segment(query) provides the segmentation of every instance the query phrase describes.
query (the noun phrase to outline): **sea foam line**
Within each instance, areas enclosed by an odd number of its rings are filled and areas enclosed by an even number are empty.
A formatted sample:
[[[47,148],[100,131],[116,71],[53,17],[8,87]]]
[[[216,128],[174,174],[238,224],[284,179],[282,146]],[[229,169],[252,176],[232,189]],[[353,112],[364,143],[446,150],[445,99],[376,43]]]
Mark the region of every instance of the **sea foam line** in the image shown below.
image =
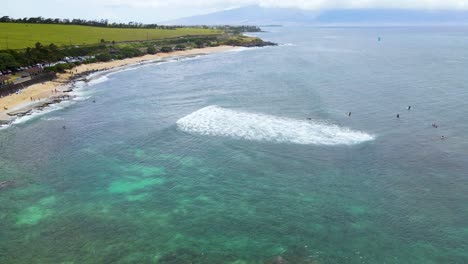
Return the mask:
[[[188,115],[180,119],[176,123],[178,128],[185,132],[204,135],[215,136],[220,136],[255,141],[265,141],[281,143],[291,143],[307,145],[311,144],[316,145],[352,145],[374,140],[374,136],[361,131],[357,131],[335,125],[326,124],[315,121],[306,121],[263,114],[245,112],[228,109],[214,105],[203,108]]]
[[[120,66],[115,68],[104,70],[94,73],[90,74],[83,79],[86,81],[86,86],[91,86],[109,81],[111,76],[117,74],[128,71],[134,71],[145,67],[156,66],[160,66],[169,63],[179,62],[186,61],[195,60],[201,58],[208,54],[203,54],[201,55],[194,55],[186,56],[184,55],[180,56],[176,56],[164,58],[159,58],[137,62],[132,64]]]

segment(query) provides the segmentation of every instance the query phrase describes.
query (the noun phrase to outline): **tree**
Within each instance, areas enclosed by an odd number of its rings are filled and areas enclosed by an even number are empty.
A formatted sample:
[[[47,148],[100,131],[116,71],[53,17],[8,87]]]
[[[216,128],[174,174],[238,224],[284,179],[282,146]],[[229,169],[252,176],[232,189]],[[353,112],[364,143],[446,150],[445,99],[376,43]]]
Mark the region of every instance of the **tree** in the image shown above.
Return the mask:
[[[43,46],[42,45],[40,42],[36,42],[35,47],[36,50],[41,50]]]
[[[60,56],[60,52],[58,46],[52,43],[50,44],[49,44],[47,48],[46,47],[47,52],[45,52],[47,57],[46,60],[50,62],[58,60]]]
[[[172,50],[172,48],[170,47],[165,46],[161,48],[161,52],[165,52],[165,53],[173,51]]]
[[[100,43],[105,43],[105,40],[102,38],[100,41]]]
[[[199,48],[203,48],[204,46],[204,42],[201,40],[196,40],[195,43],[196,47]]]
[[[58,52],[58,46],[53,43],[50,43],[48,47],[49,51],[56,53]]]
[[[120,49],[120,54],[125,58],[129,58],[139,56],[141,55],[141,51],[139,49],[130,47],[124,47]]]
[[[156,54],[156,48],[153,46],[151,46],[147,48],[147,53],[150,54]]]
[[[178,50],[185,50],[186,46],[182,44],[179,44],[175,46],[175,49]]]
[[[97,60],[100,61],[104,62],[109,61],[112,59],[110,55],[111,54],[105,53],[101,53],[103,54],[98,54],[96,57]]]
[[[18,63],[12,55],[8,53],[0,53],[0,69],[1,71],[8,70],[13,70],[20,66],[19,65]]]
[[[4,16],[0,18],[0,22],[10,22],[10,20],[9,16]]]

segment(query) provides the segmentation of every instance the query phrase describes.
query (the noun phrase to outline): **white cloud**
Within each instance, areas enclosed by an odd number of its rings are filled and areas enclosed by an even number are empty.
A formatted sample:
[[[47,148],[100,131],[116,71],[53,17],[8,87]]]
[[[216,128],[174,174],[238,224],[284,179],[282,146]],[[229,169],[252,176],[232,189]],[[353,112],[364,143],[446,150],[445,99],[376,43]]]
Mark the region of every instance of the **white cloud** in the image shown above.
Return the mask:
[[[306,9],[319,9],[342,8],[390,8],[413,9],[468,9],[468,0],[289,0],[285,1],[273,0],[189,0],[191,1],[183,0],[164,1],[158,0],[102,0],[101,2],[109,5],[124,6],[131,6],[137,8],[145,7],[160,8],[172,8],[176,7],[181,8],[207,8],[211,9],[216,8],[221,9],[240,6],[251,5],[258,5],[266,7],[288,7]]]
[[[205,14],[226,9],[250,5],[259,5],[265,7],[284,7],[314,10],[341,8],[390,8],[413,9],[463,9],[468,10],[468,0],[280,0],[157,0],[81,0],[77,1],[61,0],[33,0],[11,1],[7,0],[0,10],[0,15],[8,15],[14,17],[27,17],[36,16],[70,18],[83,18],[87,19],[106,18],[120,22],[136,21],[150,23],[201,14]]]

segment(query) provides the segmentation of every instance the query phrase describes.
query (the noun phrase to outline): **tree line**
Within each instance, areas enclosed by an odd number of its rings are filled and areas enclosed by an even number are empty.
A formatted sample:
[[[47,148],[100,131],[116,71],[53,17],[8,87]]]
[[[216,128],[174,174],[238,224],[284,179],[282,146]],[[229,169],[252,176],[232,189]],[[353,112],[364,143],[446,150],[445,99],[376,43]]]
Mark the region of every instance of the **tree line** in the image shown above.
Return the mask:
[[[8,70],[15,71],[20,67],[38,64],[44,64],[56,62],[66,57],[70,57],[85,56],[97,53],[107,49],[104,45],[77,47],[71,47],[59,48],[56,44],[42,45],[39,41],[33,46],[21,51],[15,50],[5,50],[0,52],[0,71],[4,71]]]
[[[108,61],[114,59],[121,59],[139,56],[146,54],[154,54],[158,52],[170,52],[173,50],[182,50],[191,47],[200,47],[215,45],[219,45],[216,36],[207,36],[205,37],[187,37],[168,40],[161,40],[150,42],[135,43],[131,45],[117,45],[112,42],[102,42],[98,45],[82,46],[58,46],[55,44],[42,45],[39,41],[33,47],[29,47],[24,50],[6,50],[0,51],[0,71],[16,71],[21,67],[25,67],[38,64],[42,64],[46,65],[60,61],[67,57],[92,57],[85,61],[69,63],[64,63],[53,66],[48,70],[61,71],[82,63],[89,63],[99,61]]]
[[[47,18],[42,17],[38,17],[12,18],[8,16],[4,16],[0,18],[0,23],[18,23],[41,24],[51,24],[74,25],[78,25],[100,27],[123,28],[133,28],[172,29],[179,28],[183,26],[167,26],[155,24],[145,24],[137,22],[119,23],[111,23],[106,19],[96,20],[74,19]]]
[[[114,22],[110,23],[107,19],[94,20],[76,19],[70,19],[50,18],[38,17],[12,18],[8,16],[0,17],[0,23],[17,23],[40,24],[51,24],[74,25],[78,25],[99,27],[120,28],[133,28],[156,29],[170,29],[183,28],[188,26],[178,25],[172,25],[170,26],[154,24],[145,24],[138,22],[118,23]],[[246,25],[232,26],[228,25],[218,26],[212,26],[201,25],[197,26],[191,26],[192,28],[219,29],[223,30],[228,33],[238,34],[245,32],[261,32],[262,30],[257,26]]]

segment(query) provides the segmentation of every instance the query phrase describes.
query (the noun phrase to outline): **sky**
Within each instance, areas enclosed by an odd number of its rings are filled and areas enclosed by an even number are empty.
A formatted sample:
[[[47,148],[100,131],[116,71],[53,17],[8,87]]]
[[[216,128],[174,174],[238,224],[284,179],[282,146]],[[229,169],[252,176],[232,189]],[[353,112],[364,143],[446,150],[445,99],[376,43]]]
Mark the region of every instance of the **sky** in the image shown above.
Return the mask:
[[[56,18],[108,19],[114,22],[130,22],[155,23],[195,15],[203,14],[250,5],[258,5],[266,7],[283,7],[315,10],[353,8],[357,9],[372,8],[448,10],[468,10],[468,0],[74,0],[23,0],[19,1],[7,0],[2,0],[2,6],[0,10],[0,16],[21,17],[34,17],[38,16]]]

